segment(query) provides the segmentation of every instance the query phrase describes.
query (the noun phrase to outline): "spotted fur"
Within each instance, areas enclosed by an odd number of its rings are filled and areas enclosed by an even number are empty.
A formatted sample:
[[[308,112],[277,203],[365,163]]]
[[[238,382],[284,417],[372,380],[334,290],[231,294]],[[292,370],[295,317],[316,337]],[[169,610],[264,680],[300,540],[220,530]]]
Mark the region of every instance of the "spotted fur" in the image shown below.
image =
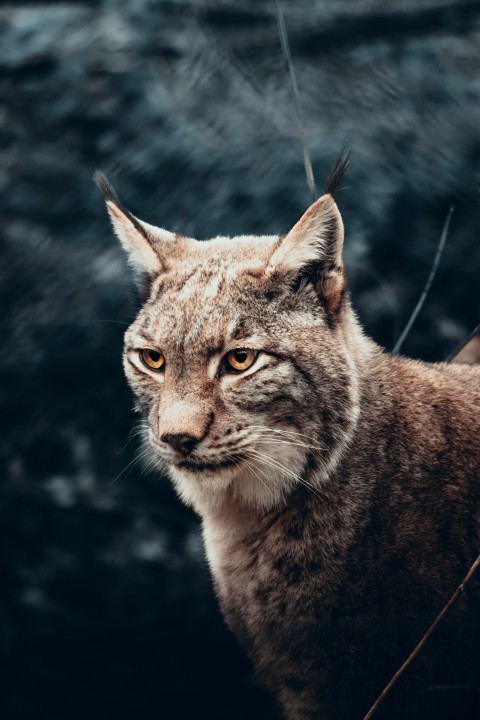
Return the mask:
[[[220,606],[229,626],[245,646],[263,680],[276,697],[287,720],[351,720],[361,718],[460,581],[480,548],[480,369],[426,364],[388,355],[363,334],[347,297],[342,259],[343,225],[336,204],[328,193],[317,201],[286,236],[217,238],[201,243],[142,223],[121,206],[114,191],[107,192],[107,204],[115,230],[147,286],[147,299],[125,337],[124,369],[148,428],[145,439],[159,466],[170,475],[180,496],[201,514],[206,549]],[[377,718],[429,718],[427,687],[437,684],[476,683],[479,676],[479,583],[475,581],[379,713]],[[259,352],[251,368],[235,375],[226,368],[225,355],[238,347]],[[147,347],[165,355],[164,372],[147,369],[138,352]]]

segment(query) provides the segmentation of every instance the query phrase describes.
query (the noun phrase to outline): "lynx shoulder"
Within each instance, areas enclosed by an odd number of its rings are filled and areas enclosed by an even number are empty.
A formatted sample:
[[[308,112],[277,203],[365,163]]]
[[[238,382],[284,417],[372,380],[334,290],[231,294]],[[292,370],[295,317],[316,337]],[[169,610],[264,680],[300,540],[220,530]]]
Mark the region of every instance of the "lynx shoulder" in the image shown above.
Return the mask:
[[[202,518],[206,549],[221,610],[288,720],[351,720],[362,717],[457,586],[480,549],[480,369],[458,365],[430,365],[389,355],[364,335],[349,302],[342,257],[343,223],[331,193],[343,170],[340,165],[323,194],[285,236],[218,237],[204,242],[176,235],[139,220],[123,207],[103,176],[99,178],[113,226],[136,271],[146,299],[125,337],[124,368],[139,410],[149,426],[144,441],[152,446],[159,468],[171,478],[181,498],[195,508]],[[377,718],[433,718],[428,688],[447,685],[478,686],[480,675],[480,587],[476,579],[379,712]]]

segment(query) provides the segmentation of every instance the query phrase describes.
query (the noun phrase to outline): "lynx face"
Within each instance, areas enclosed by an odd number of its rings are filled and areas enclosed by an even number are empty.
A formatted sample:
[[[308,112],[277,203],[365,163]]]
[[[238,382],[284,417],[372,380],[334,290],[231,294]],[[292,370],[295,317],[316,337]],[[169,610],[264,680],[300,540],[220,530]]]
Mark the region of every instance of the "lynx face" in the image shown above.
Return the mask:
[[[168,472],[182,497],[198,509],[229,497],[261,507],[272,507],[304,478],[307,467],[326,480],[348,442],[358,416],[354,362],[347,347],[342,316],[344,285],[341,263],[342,223],[332,198],[328,194],[314,204],[287,236],[219,238],[204,242],[178,236],[142,223],[121,207],[112,190],[106,188],[107,204],[115,229],[148,287],[148,298],[125,337],[124,369],[148,428],[144,439],[152,448],[155,461]]]

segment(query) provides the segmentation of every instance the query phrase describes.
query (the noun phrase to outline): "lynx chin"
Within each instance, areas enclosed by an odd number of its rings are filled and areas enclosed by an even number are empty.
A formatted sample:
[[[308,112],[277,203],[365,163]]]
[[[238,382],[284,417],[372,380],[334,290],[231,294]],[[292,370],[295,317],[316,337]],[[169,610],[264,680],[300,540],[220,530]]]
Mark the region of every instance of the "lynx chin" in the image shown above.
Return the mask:
[[[102,174],[97,175],[113,226],[142,287],[144,303],[125,336],[124,369],[146,428],[144,442],[152,448],[159,469],[170,476],[181,498],[199,513],[216,593],[225,620],[248,652],[260,677],[276,699],[280,715],[288,720],[360,720],[458,585],[480,548],[480,369],[460,365],[428,364],[390,355],[365,336],[349,303],[342,254],[344,227],[333,194],[347,166],[342,157],[327,182],[326,191],[285,235],[222,237],[200,242],[153,226],[130,214]],[[480,582],[476,578],[375,716],[379,720],[433,720],[432,687],[480,686]]]

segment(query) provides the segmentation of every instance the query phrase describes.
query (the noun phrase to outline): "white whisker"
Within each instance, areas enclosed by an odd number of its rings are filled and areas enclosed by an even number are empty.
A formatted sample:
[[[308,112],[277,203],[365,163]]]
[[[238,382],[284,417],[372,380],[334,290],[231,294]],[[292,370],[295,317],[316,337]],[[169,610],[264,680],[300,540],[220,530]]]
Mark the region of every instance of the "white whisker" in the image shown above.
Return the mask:
[[[146,475],[154,470],[156,466],[155,465],[155,461],[157,458],[157,454],[152,450],[151,454],[147,457],[144,468],[143,469],[140,474],[141,479],[142,478]]]
[[[292,440],[300,441],[302,437],[308,440],[313,440],[318,444],[318,438],[314,438],[304,433],[293,431],[289,431],[282,429],[259,425],[252,425],[247,429],[255,430],[259,430],[265,433],[275,433],[284,436],[292,438]],[[317,444],[313,445],[309,443],[305,443],[305,447],[314,449],[325,450],[326,448],[319,447]]]
[[[133,427],[130,431],[127,439],[123,447],[119,450],[117,454],[119,454],[125,450],[125,449],[133,439],[135,437],[147,431],[149,427],[148,423],[142,421],[138,421]]]
[[[243,459],[246,464],[264,487],[268,491],[270,491],[270,489],[265,481],[260,477],[256,471],[257,469],[261,472],[260,468],[257,467],[259,466],[254,465],[253,461],[251,461],[246,458]]]
[[[141,453],[134,458],[111,482],[106,485],[109,487],[115,483],[127,470],[131,471],[132,467],[138,462],[146,457],[151,450],[152,449],[148,447],[143,449]]]
[[[303,448],[320,452],[323,448],[305,444],[305,443],[296,442],[286,439],[259,439],[258,442],[262,444],[281,445],[287,445],[299,447],[303,447]]]
[[[254,455],[267,465],[268,465],[284,473],[315,493],[319,497],[327,497],[326,494],[303,478],[295,473],[291,470],[275,459],[255,449],[251,449],[249,453],[254,453]]]

